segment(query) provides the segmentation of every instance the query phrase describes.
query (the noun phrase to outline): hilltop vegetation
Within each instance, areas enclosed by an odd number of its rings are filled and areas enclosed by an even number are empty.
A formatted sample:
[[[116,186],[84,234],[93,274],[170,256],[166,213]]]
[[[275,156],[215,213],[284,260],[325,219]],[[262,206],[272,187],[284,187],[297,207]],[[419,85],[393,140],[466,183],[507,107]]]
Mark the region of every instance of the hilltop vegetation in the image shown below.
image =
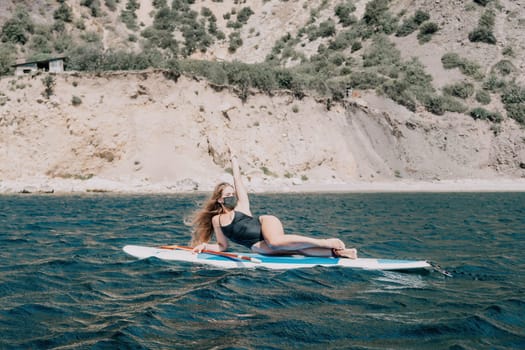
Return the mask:
[[[298,100],[310,92],[322,97],[329,103],[342,100],[349,89],[374,90],[413,111],[425,110],[439,116],[447,112],[458,112],[497,123],[507,116],[525,125],[524,51],[523,36],[525,25],[525,10],[509,1],[475,0],[455,5],[447,4],[436,5],[434,1],[382,0],[360,1],[345,0],[297,1],[263,0],[259,1],[129,0],[110,0],[42,1],[6,1],[1,20],[0,75],[11,74],[11,65],[17,57],[30,60],[59,55],[68,56],[68,69],[82,71],[140,70],[152,67],[169,70],[174,80],[183,72],[202,77],[217,85],[233,85],[243,102],[249,98],[249,89],[257,89],[269,95],[280,89],[290,90]],[[436,71],[459,70],[461,79],[451,78],[440,86],[435,83]],[[432,67],[421,58],[428,49],[440,57],[441,67]]]

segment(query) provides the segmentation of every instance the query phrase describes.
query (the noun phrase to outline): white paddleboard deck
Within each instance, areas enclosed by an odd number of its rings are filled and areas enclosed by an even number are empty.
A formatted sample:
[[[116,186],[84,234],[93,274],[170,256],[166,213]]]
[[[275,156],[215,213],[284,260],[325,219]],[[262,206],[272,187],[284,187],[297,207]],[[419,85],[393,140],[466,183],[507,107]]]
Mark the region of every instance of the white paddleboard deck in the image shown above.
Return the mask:
[[[269,256],[257,254],[240,253],[244,256],[250,256],[261,261],[258,263],[206,253],[194,254],[191,251],[166,249],[134,245],[126,245],[123,249],[126,253],[137,258],[142,259],[154,257],[162,260],[191,262],[193,263],[206,264],[223,268],[252,268],[285,269],[310,268],[310,267],[321,266],[333,267],[337,266],[371,270],[392,270],[396,271],[405,270],[414,270],[431,268],[431,264],[426,261],[381,259],[367,258],[352,259],[325,257],[310,257],[297,255],[291,256]]]

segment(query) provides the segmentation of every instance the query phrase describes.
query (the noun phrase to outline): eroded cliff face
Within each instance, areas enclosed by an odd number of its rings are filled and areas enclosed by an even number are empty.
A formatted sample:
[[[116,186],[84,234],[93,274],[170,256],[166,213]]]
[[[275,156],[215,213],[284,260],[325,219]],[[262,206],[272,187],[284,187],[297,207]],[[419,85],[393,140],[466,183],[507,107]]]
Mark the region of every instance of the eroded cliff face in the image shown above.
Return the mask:
[[[227,88],[213,86],[203,80],[182,76],[177,81],[171,80],[161,71],[91,74],[73,73],[53,76],[56,82],[53,95],[48,99],[42,96],[44,88],[41,75],[31,77],[5,78],[0,81],[0,160],[0,181],[44,182],[50,179],[70,179],[82,181],[93,177],[125,183],[162,183],[175,188],[207,189],[228,173],[227,146],[232,146],[240,154],[242,170],[253,186],[262,183],[314,183],[321,184],[402,179],[426,180],[510,177],[517,178],[525,176],[525,132],[512,119],[496,125],[474,120],[466,115],[451,113],[437,117],[422,111],[413,113],[388,100],[371,93],[362,93],[328,109],[325,101],[317,101],[310,96],[298,101],[286,93],[270,96],[253,91],[245,103]]]

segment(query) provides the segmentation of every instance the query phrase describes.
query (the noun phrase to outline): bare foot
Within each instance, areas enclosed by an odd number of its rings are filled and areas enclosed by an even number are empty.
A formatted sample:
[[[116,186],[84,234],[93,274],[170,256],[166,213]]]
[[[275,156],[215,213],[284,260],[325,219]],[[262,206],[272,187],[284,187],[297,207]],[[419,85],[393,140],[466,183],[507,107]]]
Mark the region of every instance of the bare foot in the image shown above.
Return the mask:
[[[336,249],[338,250],[345,249],[345,245],[340,239],[334,238],[330,238],[328,239],[324,239],[324,240],[326,243],[326,248]]]
[[[357,250],[354,248],[350,248],[348,249],[333,249],[334,254],[342,258],[357,259]]]

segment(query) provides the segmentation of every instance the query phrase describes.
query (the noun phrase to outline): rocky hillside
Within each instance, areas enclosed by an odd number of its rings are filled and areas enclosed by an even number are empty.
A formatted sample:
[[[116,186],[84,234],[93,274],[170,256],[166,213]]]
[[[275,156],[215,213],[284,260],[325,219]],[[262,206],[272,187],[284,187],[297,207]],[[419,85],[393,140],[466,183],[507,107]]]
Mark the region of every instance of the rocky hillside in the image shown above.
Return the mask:
[[[53,179],[85,181],[96,177],[136,185],[153,182],[181,188],[208,188],[228,168],[224,153],[228,142],[243,153],[243,169],[254,185],[261,183],[346,183],[354,181],[421,180],[511,177],[525,177],[525,39],[525,5],[517,1],[385,1],[237,1],[142,0],[6,1],[0,2],[1,51],[0,55],[0,127],[0,180],[44,183]],[[12,77],[10,65],[16,59],[33,59],[56,55],[68,55],[68,74]]]

